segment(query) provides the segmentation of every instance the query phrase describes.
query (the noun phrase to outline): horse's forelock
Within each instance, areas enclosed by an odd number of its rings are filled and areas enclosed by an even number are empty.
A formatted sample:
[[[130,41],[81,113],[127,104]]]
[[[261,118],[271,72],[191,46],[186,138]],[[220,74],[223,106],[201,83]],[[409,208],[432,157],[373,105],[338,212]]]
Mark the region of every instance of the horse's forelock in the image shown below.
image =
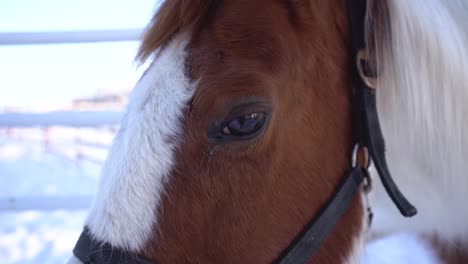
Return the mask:
[[[144,35],[143,40],[137,55],[137,60],[143,62],[150,57],[154,51],[165,46],[176,33],[186,30],[195,31],[202,25],[203,21],[212,14],[214,9],[220,1],[218,0],[174,0],[172,1],[165,1],[159,9],[146,29]]]

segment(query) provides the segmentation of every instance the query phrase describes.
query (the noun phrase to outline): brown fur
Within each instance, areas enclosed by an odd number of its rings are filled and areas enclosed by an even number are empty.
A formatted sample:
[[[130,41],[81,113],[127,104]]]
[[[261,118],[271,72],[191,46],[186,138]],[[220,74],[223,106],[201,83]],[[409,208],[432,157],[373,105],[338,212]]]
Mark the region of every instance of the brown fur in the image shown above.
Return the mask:
[[[445,264],[461,264],[468,263],[468,251],[465,244],[459,241],[453,242],[446,241],[435,236],[429,238],[431,243],[438,254],[441,261]]]
[[[349,64],[347,42],[348,37],[345,2],[341,0],[287,1],[248,0],[240,1],[197,1],[193,10],[188,10],[187,1],[167,1],[148,30],[139,55],[144,59],[168,41],[176,32],[188,31],[193,34],[188,50],[187,64],[190,76],[198,82],[197,90],[184,119],[184,140],[176,156],[176,166],[169,180],[158,216],[159,224],[154,227],[154,236],[141,253],[159,263],[269,263],[277,257],[330,197],[337,184],[350,166],[351,138],[351,93],[348,83]],[[259,98],[273,108],[268,127],[260,137],[252,141],[218,144],[207,137],[207,129],[212,123],[223,119],[229,112],[233,103],[245,99]],[[358,194],[332,234],[313,257],[311,263],[343,263],[351,253],[352,247],[363,226],[363,209],[361,197]]]

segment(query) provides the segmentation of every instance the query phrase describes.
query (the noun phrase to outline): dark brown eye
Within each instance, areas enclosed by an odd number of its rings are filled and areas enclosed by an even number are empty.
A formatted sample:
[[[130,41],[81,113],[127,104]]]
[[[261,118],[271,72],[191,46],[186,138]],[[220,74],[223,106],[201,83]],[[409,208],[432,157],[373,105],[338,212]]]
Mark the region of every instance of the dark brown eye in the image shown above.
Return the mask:
[[[229,121],[222,129],[222,134],[238,137],[247,137],[252,135],[259,131],[264,125],[266,120],[265,113],[260,112],[256,112],[241,116],[239,116]]]

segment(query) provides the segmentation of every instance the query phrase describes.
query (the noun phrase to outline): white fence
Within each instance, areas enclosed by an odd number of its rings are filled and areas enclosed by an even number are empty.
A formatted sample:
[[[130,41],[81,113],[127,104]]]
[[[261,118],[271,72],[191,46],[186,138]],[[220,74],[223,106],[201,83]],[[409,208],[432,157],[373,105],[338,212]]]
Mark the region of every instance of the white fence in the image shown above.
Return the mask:
[[[112,125],[117,125],[123,113],[116,111],[89,111],[85,112],[67,111],[59,111],[61,112],[40,113],[12,113],[0,114],[0,129],[11,129],[33,127],[41,127],[45,128],[55,126],[88,127],[94,127]],[[122,29],[120,30],[99,30],[85,31],[63,32],[26,32],[0,33],[0,45],[54,44],[67,43],[101,42],[124,41],[132,41],[139,40],[142,33],[142,29]],[[45,210],[54,210],[61,209],[72,210],[85,209],[89,207],[92,197],[88,196],[49,196],[27,197],[0,197],[0,211]],[[86,144],[94,144],[92,141]]]
[[[56,112],[38,113],[10,113],[0,114],[0,127],[8,128],[9,127],[31,127],[38,126],[42,127],[53,126],[90,127],[93,127],[107,125],[113,125],[118,124],[122,116],[122,111],[54,111]]]
[[[24,32],[0,33],[0,45],[14,45],[37,44],[51,44],[74,43],[99,42],[128,41],[132,41],[139,40],[142,33],[142,29],[121,29],[119,30],[98,30],[78,31],[56,32]]]
[[[58,112],[38,113],[10,113],[0,114],[0,130],[15,130],[10,133],[6,133],[7,137],[15,137],[16,130],[30,129],[34,127],[38,127],[44,131],[43,141],[45,149],[53,139],[47,136],[49,132],[58,127],[82,128],[85,127],[102,131],[103,128],[107,131],[117,127],[122,116],[122,111],[56,111]],[[16,196],[0,197],[0,211],[14,211],[37,210],[43,211],[58,210],[78,210],[87,209],[90,205],[92,200],[92,196],[81,195],[65,196]],[[76,159],[90,161],[100,165],[103,159],[95,159],[94,157],[86,155],[86,148],[102,149],[104,152],[109,148],[109,144],[89,139],[85,139],[78,137],[70,141],[77,146],[81,146],[76,150]],[[50,151],[57,155],[64,155],[56,150]]]

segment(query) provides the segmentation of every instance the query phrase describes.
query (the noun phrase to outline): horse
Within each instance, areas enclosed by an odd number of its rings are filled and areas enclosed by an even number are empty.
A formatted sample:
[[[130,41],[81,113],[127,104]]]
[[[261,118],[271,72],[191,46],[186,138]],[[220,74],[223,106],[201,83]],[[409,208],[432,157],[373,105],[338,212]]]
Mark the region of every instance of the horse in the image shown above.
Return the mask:
[[[237,0],[167,0],[160,6],[146,30],[137,57],[141,63],[150,60],[150,65],[137,84],[130,97],[126,112],[103,169],[98,191],[70,263],[360,263],[365,243],[370,238],[400,231],[414,232],[431,244],[445,263],[464,263],[468,261],[468,217],[465,200],[467,191],[468,117],[468,3],[462,0],[366,0]],[[362,27],[353,26],[353,9],[361,15]],[[386,165],[377,114],[385,140],[389,171]],[[418,214],[410,218],[400,217],[391,200],[405,216],[413,216],[416,212],[409,201],[418,209]],[[365,140],[356,145],[356,133]],[[376,169],[384,185],[374,178]],[[356,43],[364,44],[363,50],[356,49]],[[369,233],[371,209],[374,215]],[[392,171],[395,182],[387,174]]]

